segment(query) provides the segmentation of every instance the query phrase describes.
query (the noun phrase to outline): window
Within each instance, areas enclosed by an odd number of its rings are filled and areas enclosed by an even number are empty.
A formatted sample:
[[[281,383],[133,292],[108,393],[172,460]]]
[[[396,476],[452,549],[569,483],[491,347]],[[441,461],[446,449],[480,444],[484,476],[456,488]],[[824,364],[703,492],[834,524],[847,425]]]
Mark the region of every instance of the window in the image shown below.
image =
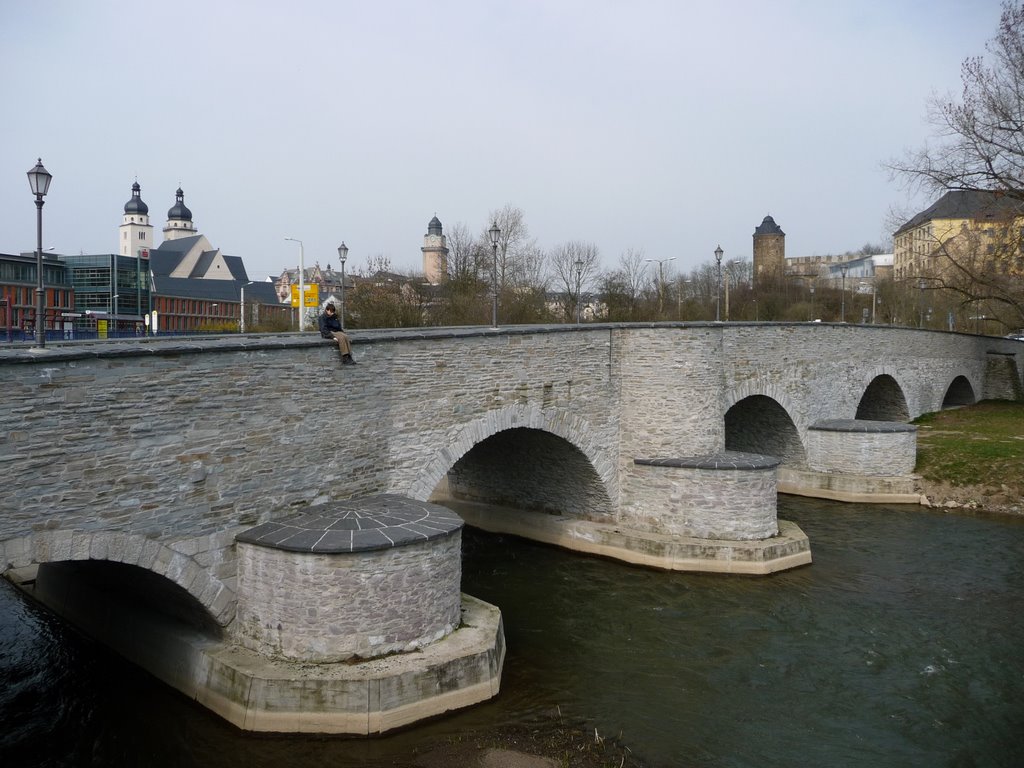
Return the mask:
[[[123,233],[123,239],[127,239],[127,235],[128,235],[127,231]]]

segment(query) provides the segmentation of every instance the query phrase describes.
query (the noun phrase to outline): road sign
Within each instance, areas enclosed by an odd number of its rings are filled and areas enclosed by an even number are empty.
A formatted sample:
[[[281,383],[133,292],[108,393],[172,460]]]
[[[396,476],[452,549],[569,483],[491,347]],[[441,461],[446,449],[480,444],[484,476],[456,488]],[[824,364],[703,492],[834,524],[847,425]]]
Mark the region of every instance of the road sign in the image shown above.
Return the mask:
[[[315,308],[319,306],[319,285],[315,284],[310,284],[304,285],[305,295],[304,306],[308,308]]]
[[[307,308],[315,308],[319,306],[319,285],[315,284],[306,284],[303,286],[304,292],[304,297],[303,306]],[[299,286],[295,284],[290,285],[291,293],[291,307],[299,307]]]

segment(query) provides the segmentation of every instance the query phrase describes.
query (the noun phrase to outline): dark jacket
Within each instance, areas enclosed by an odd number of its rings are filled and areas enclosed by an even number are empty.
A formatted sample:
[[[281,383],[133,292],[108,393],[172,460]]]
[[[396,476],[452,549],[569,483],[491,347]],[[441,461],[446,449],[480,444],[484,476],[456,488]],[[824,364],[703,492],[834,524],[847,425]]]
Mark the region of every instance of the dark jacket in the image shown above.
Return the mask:
[[[333,339],[332,333],[343,331],[338,314],[329,315],[325,312],[318,317],[318,326],[320,334],[324,338]]]

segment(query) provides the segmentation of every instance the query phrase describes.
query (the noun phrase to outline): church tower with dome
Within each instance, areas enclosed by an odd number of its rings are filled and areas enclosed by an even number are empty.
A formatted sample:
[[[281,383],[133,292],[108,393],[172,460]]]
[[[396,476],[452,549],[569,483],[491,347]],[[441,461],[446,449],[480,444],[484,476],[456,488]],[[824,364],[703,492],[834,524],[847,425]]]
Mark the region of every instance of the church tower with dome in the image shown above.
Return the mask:
[[[424,239],[424,244],[421,249],[423,256],[423,271],[426,281],[432,285],[437,285],[447,280],[447,265],[448,249],[440,220],[435,215],[428,224],[428,231]]]
[[[183,201],[183,190],[179,187],[176,191],[176,203],[169,209],[167,222],[163,230],[164,240],[166,241],[195,236],[197,232],[192,220],[192,213],[185,205]]]
[[[137,257],[140,250],[157,247],[153,240],[153,226],[149,223],[148,206],[141,200],[141,187],[136,180],[132,186],[132,197],[124,206],[123,222],[120,226],[119,247],[118,251],[120,255]]]

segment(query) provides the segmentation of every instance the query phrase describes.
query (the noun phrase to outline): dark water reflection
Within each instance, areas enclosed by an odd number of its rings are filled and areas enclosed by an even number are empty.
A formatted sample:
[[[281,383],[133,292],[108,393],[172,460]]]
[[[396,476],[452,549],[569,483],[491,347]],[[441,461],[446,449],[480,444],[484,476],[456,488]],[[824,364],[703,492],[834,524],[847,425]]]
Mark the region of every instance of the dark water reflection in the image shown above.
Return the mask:
[[[914,507],[871,507],[782,498],[779,516],[796,521],[811,537],[815,561],[810,567],[762,579],[653,572],[575,555],[517,540],[466,532],[464,589],[503,609],[508,647],[502,693],[495,701],[385,739],[260,738],[240,733],[92,645],[0,584],[0,765],[339,766],[408,764],[415,750],[452,735],[541,718],[554,710],[622,740],[653,766],[1015,766],[1024,764],[1024,520],[939,514]]]

